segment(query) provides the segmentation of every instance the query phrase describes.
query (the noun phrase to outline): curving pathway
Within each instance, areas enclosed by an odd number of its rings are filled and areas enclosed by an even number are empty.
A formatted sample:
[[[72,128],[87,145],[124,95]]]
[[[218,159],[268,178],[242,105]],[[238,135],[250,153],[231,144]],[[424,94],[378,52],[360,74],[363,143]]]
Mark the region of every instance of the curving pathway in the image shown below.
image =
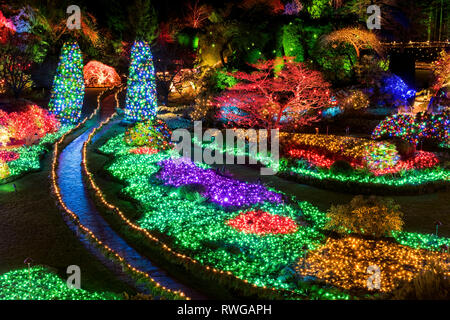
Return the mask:
[[[68,208],[77,214],[81,223],[88,228],[105,244],[125,258],[125,260],[136,268],[147,273],[156,281],[162,285],[173,290],[179,290],[183,292],[192,299],[206,299],[203,295],[187,287],[168,276],[165,271],[155,266],[148,258],[144,257],[126,243],[108,224],[97,210],[94,203],[90,197],[82,177],[82,151],[83,145],[94,128],[90,128],[85,132],[67,145],[60,155],[58,169],[58,184],[61,190],[62,198]],[[108,260],[82,236],[78,236],[84,245],[100,259],[122,280],[132,285],[141,292],[147,292],[142,286],[138,286],[131,278],[122,271],[120,266],[115,264]],[[102,109],[105,102],[105,107],[99,118],[105,118],[114,112],[113,97],[109,96],[102,101]],[[101,136],[114,122],[107,125],[96,135],[95,139]]]

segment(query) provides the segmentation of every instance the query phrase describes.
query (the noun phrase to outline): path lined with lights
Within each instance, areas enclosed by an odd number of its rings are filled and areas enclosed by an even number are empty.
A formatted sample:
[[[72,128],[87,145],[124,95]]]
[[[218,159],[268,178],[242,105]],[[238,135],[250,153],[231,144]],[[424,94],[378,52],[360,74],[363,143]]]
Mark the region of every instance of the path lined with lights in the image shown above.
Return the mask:
[[[80,239],[89,249],[94,250],[98,254],[100,250],[108,252],[115,256],[116,263],[114,267],[108,262],[108,267],[113,267],[114,271],[121,273],[121,278],[127,278],[123,271],[130,271],[136,276],[145,278],[157,288],[170,294],[185,296],[196,299],[204,299],[205,297],[168,276],[165,271],[157,267],[148,259],[142,256],[125,242],[108,224],[97,210],[86,189],[82,176],[82,151],[84,143],[95,129],[91,128],[75,139],[60,152],[56,174],[57,194],[64,210],[74,217],[78,226],[83,232],[76,232]],[[114,120],[100,130],[96,138],[100,137],[114,122]],[[106,104],[101,103],[105,106],[104,110],[108,110],[110,116],[114,111],[114,107],[108,109]],[[93,248],[92,242],[98,247],[100,246],[99,250]],[[102,112],[99,117],[105,118],[106,114]],[[85,238],[85,232],[90,236]],[[119,271],[122,266],[122,272]],[[141,287],[136,286],[139,290]]]

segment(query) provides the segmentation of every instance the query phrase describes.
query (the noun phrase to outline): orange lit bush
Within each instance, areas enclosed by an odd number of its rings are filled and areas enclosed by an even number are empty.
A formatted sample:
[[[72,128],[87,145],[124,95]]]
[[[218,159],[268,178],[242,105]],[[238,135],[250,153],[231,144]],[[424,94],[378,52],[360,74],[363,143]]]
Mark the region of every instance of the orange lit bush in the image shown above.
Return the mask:
[[[450,258],[449,253],[439,253],[421,249],[415,249],[405,246],[385,241],[365,240],[352,237],[342,239],[335,239],[329,238],[324,246],[308,253],[306,260],[301,258],[296,267],[297,272],[303,276],[313,276],[335,286],[350,290],[357,289],[368,290],[367,282],[371,274],[367,271],[369,266],[377,266],[380,270],[380,291],[387,292],[391,291],[397,287],[400,281],[410,281],[422,271],[431,269],[435,266],[445,267],[447,277],[450,273],[446,267],[446,260]]]
[[[120,77],[117,73],[114,68],[104,64],[98,61],[91,61],[85,65],[84,70],[84,78],[86,87],[110,87],[121,84],[121,81]]]

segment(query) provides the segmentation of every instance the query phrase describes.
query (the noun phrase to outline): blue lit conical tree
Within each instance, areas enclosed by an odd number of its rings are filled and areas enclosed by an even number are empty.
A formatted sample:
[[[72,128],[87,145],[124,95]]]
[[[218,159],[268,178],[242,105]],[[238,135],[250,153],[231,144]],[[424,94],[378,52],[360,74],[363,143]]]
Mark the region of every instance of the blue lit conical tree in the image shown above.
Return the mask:
[[[131,61],[129,69],[129,74],[127,84],[127,88],[125,114],[125,120],[130,121],[140,121],[152,119],[156,118],[157,107],[157,103],[155,77],[155,72],[153,64],[153,59],[149,43],[146,41],[135,41],[131,53]]]
[[[81,51],[77,43],[75,42],[68,42],[63,45],[59,62],[54,80],[49,106],[50,112],[56,115],[60,119],[62,123],[76,123],[80,119],[83,102],[85,85],[84,86],[83,67],[83,61]]]

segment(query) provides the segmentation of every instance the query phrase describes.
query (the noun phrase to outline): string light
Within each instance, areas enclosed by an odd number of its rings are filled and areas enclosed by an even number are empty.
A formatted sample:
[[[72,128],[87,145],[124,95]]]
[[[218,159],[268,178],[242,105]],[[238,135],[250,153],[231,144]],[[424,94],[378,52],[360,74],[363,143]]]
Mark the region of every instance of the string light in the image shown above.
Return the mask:
[[[438,253],[420,249],[415,249],[382,240],[367,240],[351,237],[347,237],[343,239],[335,239],[329,238],[324,246],[309,252],[306,259],[300,259],[295,270],[302,276],[313,276],[335,286],[349,290],[368,290],[367,281],[370,275],[367,271],[368,267],[374,265],[380,269],[380,291],[387,292],[395,289],[400,281],[411,281],[421,270],[430,270],[432,266],[439,266],[447,270],[447,262],[450,257],[448,253]],[[448,270],[445,275],[450,276]]]
[[[121,85],[121,80],[115,69],[98,61],[93,60],[86,64],[83,68],[85,85],[88,87],[112,87]]]
[[[50,112],[54,114],[60,119],[62,123],[77,123],[80,119],[83,102],[84,94],[83,64],[81,50],[76,42],[68,42],[63,45],[60,58],[53,84],[49,105]]]
[[[155,72],[153,64],[153,58],[151,52],[149,43],[145,41],[135,41],[131,51],[131,62],[129,70],[129,75],[127,84],[127,88],[125,114],[125,119],[131,121],[139,121],[152,119],[156,118],[157,104],[155,78]]]
[[[296,134],[280,133],[280,140],[287,154],[298,154],[298,152],[293,150],[313,150],[317,153],[333,155],[336,160],[340,159],[348,161],[355,167],[365,166],[371,169],[381,169],[394,166],[401,158],[398,154],[394,145],[388,142],[378,142],[366,139],[344,136],[301,134]],[[314,157],[318,162],[320,158]],[[309,154],[311,159],[313,158],[312,154]]]
[[[171,143],[171,139],[172,133],[165,122],[159,119],[137,123],[134,127],[129,128],[125,133],[125,142],[130,145],[137,146],[146,146],[150,148],[162,150],[166,150],[173,147],[173,143]]]
[[[153,292],[158,293],[167,298],[172,299],[189,299],[182,291],[174,291],[163,286],[152,278],[149,274],[138,269],[126,261],[123,257],[101,241],[92,231],[81,223],[77,215],[67,207],[62,198],[61,192],[58,183],[57,169],[60,152],[60,147],[67,135],[73,132],[85,124],[89,120],[98,114],[100,107],[101,96],[108,90],[104,90],[97,98],[97,107],[93,113],[68,132],[63,135],[55,144],[53,153],[51,173],[51,179],[52,191],[67,218],[74,223],[80,233],[84,234],[89,241],[93,242],[96,246],[102,250],[106,257],[120,264],[124,270],[126,270],[138,280],[143,281],[150,287]],[[94,134],[113,118],[118,114],[113,114],[92,131],[89,136],[88,141],[94,136]],[[82,166],[83,170],[86,170],[86,142],[83,147],[82,162]],[[116,103],[118,103],[118,93],[123,89],[119,89],[115,94]]]
[[[0,121],[7,130],[8,138],[9,150],[0,150],[0,159],[8,162],[8,170],[9,174],[3,178],[0,178],[0,182],[6,177],[10,180],[16,178],[25,173],[40,169],[40,160],[43,154],[48,151],[50,146],[66,132],[73,127],[70,125],[60,125],[59,121],[45,110],[35,105],[29,105],[24,111],[7,113],[5,112],[0,112]]]
[[[315,168],[306,168],[301,163],[290,164],[282,158],[277,163],[268,155],[264,155],[258,154],[254,155],[233,146],[226,147],[220,146],[216,142],[208,143],[204,143],[195,138],[192,140],[195,145],[233,155],[250,157],[267,167],[271,167],[279,173],[287,178],[297,176],[311,180],[316,180],[321,181],[325,180],[336,181],[344,183],[401,187],[404,186],[419,186],[431,183],[444,183],[450,180],[450,171],[446,169],[431,165],[436,161],[435,157],[420,153],[414,158],[413,162],[418,161],[411,170],[404,171],[401,175],[395,176],[386,173],[390,173],[385,169],[373,170],[372,174],[364,171],[355,171],[352,175],[335,174],[328,170],[318,170]],[[347,149],[346,153],[340,149],[339,144],[331,143],[329,147],[330,151],[342,155],[353,155]],[[409,166],[408,161],[405,163],[400,160],[393,169],[402,171],[402,167]],[[357,147],[353,153],[355,155],[362,154],[356,151],[363,149]],[[289,150],[296,150],[287,148],[285,154],[289,154]],[[288,138],[285,144],[290,147]],[[280,138],[285,133],[280,133]],[[298,151],[293,151],[294,156]],[[350,137],[344,138],[355,139]],[[316,135],[309,135],[310,137]],[[418,170],[421,168],[425,170]]]
[[[100,189],[94,181],[92,173],[88,170],[86,160],[83,159],[84,173],[99,203],[123,221],[132,231],[140,234],[151,243],[156,245],[175,263],[184,265],[188,270],[201,270],[207,280],[213,278],[220,282],[226,281],[233,287],[247,291],[253,289],[258,296],[272,298],[276,296],[289,297],[314,297],[324,299],[347,299],[348,295],[338,292],[333,289],[310,287],[306,290],[286,281],[270,275],[272,269],[293,263],[306,243],[312,249],[324,238],[314,227],[300,228],[295,232],[279,239],[278,235],[267,235],[262,238],[257,238],[253,235],[239,232],[225,223],[240,213],[232,207],[226,210],[211,203],[212,201],[196,201],[188,200],[170,187],[151,183],[149,178],[160,170],[158,163],[174,156],[168,151],[150,155],[140,155],[130,154],[131,147],[125,143],[122,134],[110,139],[99,150],[104,153],[116,155],[115,161],[107,168],[113,176],[124,179],[128,186],[123,190],[129,197],[139,202],[144,210],[148,210],[139,221],[134,222],[127,218],[121,210],[108,202]],[[294,220],[303,214],[306,218],[323,223],[322,213],[307,203],[299,203],[300,210],[286,204],[265,202],[250,210],[259,210],[282,217],[289,217]],[[148,231],[157,230],[178,239],[175,244],[177,248],[188,250],[191,254],[179,253]],[[219,239],[227,235],[230,242],[228,250],[215,248],[210,239]],[[247,262],[244,253],[238,255],[232,254],[239,248],[247,248],[253,252],[254,259]],[[212,244],[211,250],[203,251],[206,242]],[[196,230],[188,228],[192,225],[198,226]],[[164,199],[164,206],[160,206],[161,199]],[[87,139],[86,145],[90,143],[91,139]]]
[[[170,158],[174,155],[167,151],[150,154],[134,154],[129,152],[134,148],[124,143],[124,135],[120,134],[107,141],[99,150],[115,157],[108,169],[113,176],[123,179],[127,186],[122,190],[126,195],[140,204],[144,214],[136,221],[132,221],[118,208],[107,201],[104,194],[96,184],[86,161],[86,146],[91,140],[95,133],[93,132],[85,144],[83,162],[84,174],[99,203],[122,220],[131,232],[136,232],[160,248],[171,261],[184,265],[188,270],[202,270],[206,279],[211,279],[212,274],[217,281],[238,281],[233,286],[246,286],[268,292],[267,297],[282,293],[287,297],[295,294],[311,298],[334,299],[344,299],[350,296],[328,288],[312,288],[305,284],[305,288],[300,288],[295,284],[279,276],[282,269],[296,261],[304,254],[305,246],[310,250],[320,248],[325,236],[320,232],[327,220],[327,216],[306,202],[297,202],[299,208],[289,204],[265,202],[251,205],[245,212],[233,206],[226,209],[215,205],[211,197],[207,199],[187,199],[185,195],[173,189],[174,185],[167,186],[156,183],[152,177],[156,177],[168,162],[183,163]],[[259,211],[291,221],[308,221],[311,225],[303,225],[294,232],[283,234],[254,234],[240,231],[227,224],[246,212],[257,212]],[[154,230],[167,235],[173,240],[172,244],[180,253],[153,235],[149,230]],[[410,239],[414,237],[407,233],[398,233],[395,237]],[[195,164],[190,163],[194,172],[201,169]],[[164,198],[164,206],[159,205]],[[186,173],[180,172],[182,178]],[[422,247],[428,245],[421,242]],[[188,256],[181,252],[189,252]],[[189,180],[186,185],[192,185]],[[173,178],[175,184],[177,179]]]
[[[372,134],[372,139],[377,139],[387,137],[397,137],[417,145],[418,142],[423,139],[432,139],[436,140],[440,143],[449,143],[450,139],[450,113],[447,111],[439,114],[419,113],[417,115],[403,114],[399,114],[387,117],[385,120],[381,121]]]

